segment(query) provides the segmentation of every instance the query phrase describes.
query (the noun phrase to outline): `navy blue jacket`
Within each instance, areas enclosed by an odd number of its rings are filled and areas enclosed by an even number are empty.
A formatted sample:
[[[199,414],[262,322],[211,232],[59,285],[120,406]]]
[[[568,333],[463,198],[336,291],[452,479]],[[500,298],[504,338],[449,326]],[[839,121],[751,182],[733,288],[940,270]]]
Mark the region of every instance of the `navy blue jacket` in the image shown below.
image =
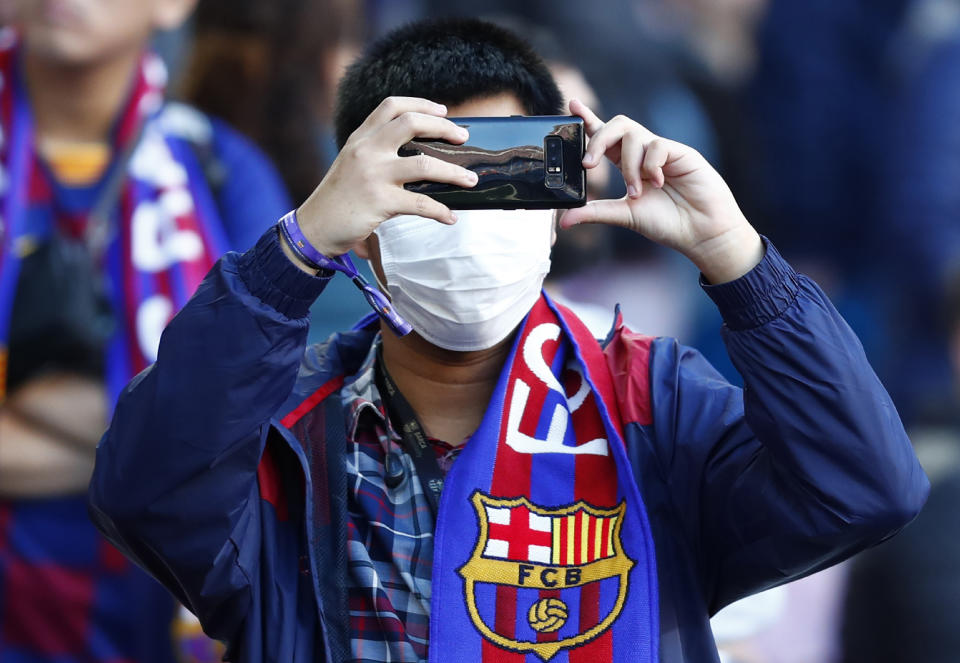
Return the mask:
[[[341,335],[322,345],[306,347],[308,309],[326,282],[302,273],[285,258],[272,231],[247,253],[225,255],[163,335],[158,361],[131,382],[119,401],[112,425],[100,445],[90,492],[90,514],[109,539],[153,574],[198,615],[208,633],[229,643],[228,655],[236,661],[341,661],[350,657],[346,604],[344,418],[338,390],[344,376],[356,372],[374,337],[376,323]],[[620,399],[628,451],[647,509],[655,542],[661,605],[661,660],[674,663],[718,660],[707,617],[740,597],[821,569],[892,535],[918,514],[929,488],[891,401],[867,363],[858,341],[816,285],[794,272],[770,246],[762,263],[733,283],[705,287],[725,317],[725,343],[747,386],[742,392],[722,379],[696,352],[670,339],[642,337],[617,325],[604,347]]]

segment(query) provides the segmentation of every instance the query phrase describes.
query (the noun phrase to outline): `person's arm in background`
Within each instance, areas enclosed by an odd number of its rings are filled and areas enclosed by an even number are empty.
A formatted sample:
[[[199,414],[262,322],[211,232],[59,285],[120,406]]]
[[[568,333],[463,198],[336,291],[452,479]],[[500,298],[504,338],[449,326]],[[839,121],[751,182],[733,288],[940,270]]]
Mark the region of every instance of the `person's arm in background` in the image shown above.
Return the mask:
[[[94,449],[103,433],[107,416],[107,406],[101,383],[88,377],[62,372],[37,376],[11,394],[0,410],[0,497],[34,497],[83,493],[89,480],[93,465]]]
[[[746,594],[834,562],[897,531],[918,513],[930,488],[891,401],[870,366],[856,337],[815,283],[799,275],[751,228],[722,179],[694,149],[659,137],[622,115],[604,124],[583,104],[573,101],[570,111],[583,117],[590,140],[583,165],[593,168],[605,154],[621,169],[629,192],[624,199],[596,201],[564,213],[561,227],[594,221],[625,226],[684,254],[699,267],[725,320],[724,336],[732,361],[745,380],[744,393],[728,384],[697,352],[666,339],[653,341],[650,357],[654,444],[686,535],[698,563],[706,600],[712,612]]]
[[[292,390],[306,342],[308,307],[326,285],[281,242],[272,228],[246,254],[229,253],[213,268],[196,293],[163,332],[157,361],[133,380],[120,397],[110,429],[99,446],[89,497],[91,517],[107,538],[166,585],[200,619],[207,634],[228,641],[236,636],[246,615],[259,568],[259,499],[256,472],[272,418]],[[381,222],[397,214],[418,214],[451,223],[452,212],[440,203],[403,189],[404,183],[421,179],[472,186],[476,177],[465,169],[433,159],[398,157],[397,148],[415,136],[434,136],[463,143],[467,133],[445,118],[446,108],[421,99],[391,98],[384,101],[351,137],[324,179],[296,214],[312,244],[327,255],[339,255],[370,234]]]

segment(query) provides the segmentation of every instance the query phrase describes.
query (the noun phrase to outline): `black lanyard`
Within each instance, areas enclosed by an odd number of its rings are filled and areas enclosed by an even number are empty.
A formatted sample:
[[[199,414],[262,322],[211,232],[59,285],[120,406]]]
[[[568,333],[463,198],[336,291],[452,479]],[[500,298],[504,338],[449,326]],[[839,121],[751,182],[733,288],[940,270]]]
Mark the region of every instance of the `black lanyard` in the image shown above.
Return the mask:
[[[444,476],[437,461],[435,453],[420,424],[413,409],[397,388],[385,367],[382,354],[382,345],[377,350],[375,377],[380,395],[396,431],[400,434],[403,446],[412,459],[424,493],[435,520],[438,512],[438,507],[444,481]]]

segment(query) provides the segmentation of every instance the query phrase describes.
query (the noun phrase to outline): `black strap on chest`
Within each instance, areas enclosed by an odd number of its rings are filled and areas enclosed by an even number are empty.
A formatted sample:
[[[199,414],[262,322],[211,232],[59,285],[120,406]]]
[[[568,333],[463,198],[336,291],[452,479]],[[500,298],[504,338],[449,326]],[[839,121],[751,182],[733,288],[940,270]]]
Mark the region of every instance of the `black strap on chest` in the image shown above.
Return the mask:
[[[444,480],[444,475],[437,461],[435,453],[413,409],[401,393],[387,371],[382,357],[382,345],[377,350],[375,377],[378,389],[394,428],[400,435],[404,449],[412,459],[424,493],[435,520],[438,513],[438,507]]]

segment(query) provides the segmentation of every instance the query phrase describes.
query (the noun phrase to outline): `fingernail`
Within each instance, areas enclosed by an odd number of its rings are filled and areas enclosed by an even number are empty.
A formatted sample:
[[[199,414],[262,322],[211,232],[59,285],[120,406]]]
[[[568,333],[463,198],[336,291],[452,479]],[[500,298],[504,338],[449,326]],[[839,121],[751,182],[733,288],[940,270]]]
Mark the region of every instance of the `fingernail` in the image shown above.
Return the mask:
[[[593,163],[594,159],[592,154],[588,153],[584,156],[583,160],[583,164],[585,165],[589,165]]]
[[[445,105],[441,104],[435,104],[436,107],[438,111],[442,113],[446,113],[447,109]]]
[[[638,191],[636,187],[636,186],[632,185],[628,185],[627,190],[629,197],[634,198],[638,195]]]
[[[454,223],[458,221],[458,217],[456,213],[455,212],[451,212],[450,214],[450,218],[451,222],[455,222]]]
[[[460,128],[458,132],[458,137],[459,135],[462,139],[466,139],[469,137],[469,133],[466,129]]]
[[[472,184],[476,184],[478,181],[478,175],[472,171],[468,173],[467,178],[468,182]]]

